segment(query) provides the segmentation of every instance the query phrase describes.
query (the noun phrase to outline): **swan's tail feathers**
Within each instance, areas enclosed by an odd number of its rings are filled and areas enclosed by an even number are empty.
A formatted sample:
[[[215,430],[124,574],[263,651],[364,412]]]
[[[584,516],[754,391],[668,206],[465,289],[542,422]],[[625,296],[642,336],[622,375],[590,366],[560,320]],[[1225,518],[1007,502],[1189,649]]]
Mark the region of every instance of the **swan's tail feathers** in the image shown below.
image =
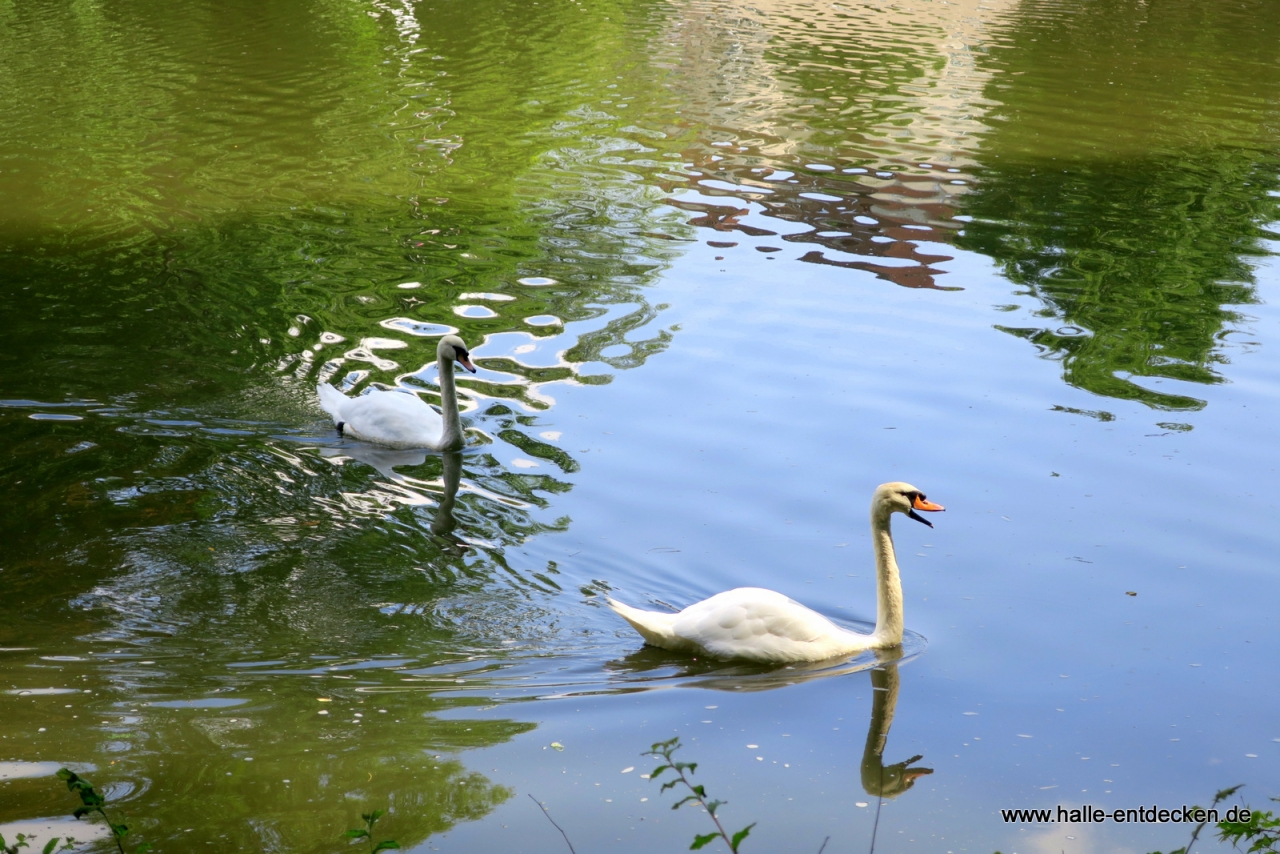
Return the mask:
[[[675,649],[681,647],[681,642],[674,632],[674,623],[677,615],[636,609],[606,596],[606,602],[610,608],[625,619],[649,644],[668,649]]]
[[[342,422],[341,414],[342,408],[350,399],[329,383],[318,383],[317,388],[320,406],[333,417],[335,424]]]

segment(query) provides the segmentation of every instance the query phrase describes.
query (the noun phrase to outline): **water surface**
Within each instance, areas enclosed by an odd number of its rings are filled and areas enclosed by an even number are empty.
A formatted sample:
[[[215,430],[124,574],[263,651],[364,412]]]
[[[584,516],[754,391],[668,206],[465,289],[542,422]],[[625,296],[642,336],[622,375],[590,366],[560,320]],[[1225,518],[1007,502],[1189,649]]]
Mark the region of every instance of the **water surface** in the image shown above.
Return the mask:
[[[1280,31],[1268,4],[968,2],[730,4],[608,0],[339,2],[168,6],[130,3],[0,4],[0,89],[11,119],[0,132],[0,408],[6,512],[0,516],[0,831],[94,832],[53,823],[75,806],[47,770],[68,765],[103,787],[156,850],[339,851],[362,810],[389,809],[380,828],[411,850],[561,851],[564,841],[526,796],[544,803],[580,850],[682,850],[707,824],[693,809],[672,813],[640,752],[677,734],[729,826],[758,822],[743,850],[866,850],[925,851],[1140,851],[1186,844],[1181,826],[1004,824],[1000,808],[1200,804],[1235,782],[1255,805],[1277,793],[1275,497],[1276,333]],[[635,604],[679,606],[735,585],[767,585],[856,628],[875,621],[866,503],[878,482],[908,479],[948,508],[932,529],[897,521],[910,635],[902,655],[771,671],[649,651],[600,601],[606,591]],[[461,379],[470,445],[461,456],[389,451],[338,439],[313,400],[316,381],[437,393],[435,342],[449,331],[467,340],[481,372]]]

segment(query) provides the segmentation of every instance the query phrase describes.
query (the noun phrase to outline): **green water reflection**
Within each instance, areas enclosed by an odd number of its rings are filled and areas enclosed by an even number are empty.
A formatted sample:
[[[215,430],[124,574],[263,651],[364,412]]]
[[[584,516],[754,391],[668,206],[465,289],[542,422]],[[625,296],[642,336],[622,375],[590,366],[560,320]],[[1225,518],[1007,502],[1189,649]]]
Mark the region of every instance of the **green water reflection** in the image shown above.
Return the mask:
[[[661,351],[669,338],[639,290],[670,250],[632,233],[652,228],[642,186],[595,192],[617,169],[588,163],[605,148],[652,154],[655,135],[628,133],[629,119],[583,108],[584,99],[617,87],[640,113],[653,93],[624,10],[489,3],[481,29],[471,7],[418,8],[340,3],[169,7],[80,3],[54,7],[0,5],[4,37],[0,92],[19,120],[0,135],[0,263],[9,307],[0,319],[3,420],[14,448],[1,465],[8,498],[25,509],[4,516],[4,669],[11,684],[1,735],[21,759],[79,764],[135,817],[140,838],[179,844],[185,830],[228,850],[331,850],[367,808],[393,808],[382,828],[406,845],[487,813],[511,792],[466,769],[459,753],[504,742],[533,724],[465,716],[481,699],[440,692],[462,677],[430,675],[525,647],[538,628],[522,599],[556,589],[555,566],[513,566],[505,550],[569,523],[547,508],[579,464],[535,429],[556,384],[597,384]],[[473,426],[467,459],[387,454],[334,441],[316,418],[311,391],[318,379],[405,385],[432,394],[435,337],[452,327],[472,343],[483,372],[462,391]],[[44,779],[6,781],[0,821],[65,813],[64,797]],[[505,464],[510,449],[542,468],[534,472]],[[590,47],[565,53],[560,40]]]
[[[998,327],[1033,342],[1046,356],[1062,361],[1065,381],[1099,395],[1142,402],[1160,410],[1195,410],[1205,405],[1190,385],[1223,382],[1224,337],[1247,322],[1240,308],[1255,301],[1251,262],[1268,252],[1260,242],[1280,215],[1280,161],[1275,152],[1280,80],[1272,71],[1280,57],[1280,26],[1265,3],[1210,9],[1194,3],[1134,4],[1033,4],[1003,32],[1004,45],[988,62],[995,72],[987,94],[1000,104],[990,114],[991,131],[983,136],[981,178],[959,207],[973,219],[956,243],[994,258],[1009,279],[1040,303],[1045,325]]]
[[[1211,12],[1191,3],[997,6],[982,14],[963,4],[914,3],[915,15],[822,3],[763,8],[640,0],[207,3],[0,3],[0,228],[0,425],[7,440],[0,471],[7,506],[0,528],[0,760],[73,764],[127,806],[143,837],[181,849],[186,832],[230,850],[341,850],[340,834],[367,808],[393,807],[382,828],[407,846],[490,813],[513,792],[468,767],[468,752],[505,744],[536,727],[515,703],[540,694],[514,690],[508,673],[563,653],[554,597],[568,587],[556,561],[529,556],[529,544],[573,529],[559,500],[589,477],[582,446],[562,444],[557,396],[642,368],[680,335],[647,290],[703,240],[720,252],[777,260],[780,289],[819,275],[861,287],[966,288],[956,256],[990,258],[1028,300],[996,328],[1032,341],[1077,389],[1170,411],[1204,407],[1195,388],[1228,380],[1228,341],[1257,297],[1252,268],[1277,212],[1280,26],[1264,1]],[[314,384],[401,386],[433,399],[435,340],[454,329],[471,345],[481,373],[460,382],[470,447],[456,457],[390,452],[339,441],[314,404]],[[927,769],[882,762],[899,682],[895,666],[878,672],[862,771],[868,794],[902,795]],[[45,778],[0,782],[0,823],[67,812],[66,796]],[[584,653],[585,682],[698,675],[644,649],[622,661]],[[737,670],[699,686],[740,691]],[[645,500],[701,505],[655,487]],[[804,682],[792,673],[759,688]]]

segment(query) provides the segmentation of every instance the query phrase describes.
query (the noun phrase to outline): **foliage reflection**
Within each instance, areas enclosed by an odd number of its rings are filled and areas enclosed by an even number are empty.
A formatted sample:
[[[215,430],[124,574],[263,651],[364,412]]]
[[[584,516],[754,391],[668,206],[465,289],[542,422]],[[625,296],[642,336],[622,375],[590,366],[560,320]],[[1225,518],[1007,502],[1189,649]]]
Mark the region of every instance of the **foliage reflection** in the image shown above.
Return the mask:
[[[973,218],[956,244],[993,257],[1006,275],[1042,304],[1045,325],[998,327],[1033,342],[1046,357],[1061,360],[1066,381],[1099,395],[1141,402],[1160,410],[1193,410],[1205,405],[1185,383],[1221,383],[1220,365],[1228,361],[1224,337],[1246,320],[1234,307],[1256,302],[1250,259],[1263,254],[1267,225],[1279,219],[1280,162],[1274,153],[1280,78],[1270,71],[1280,59],[1280,25],[1262,2],[1214,12],[1190,2],[1062,5],[1042,1],[1024,8],[1003,34],[1008,47],[986,62],[995,71],[988,95],[999,102],[982,145],[983,168],[974,192],[961,198],[963,212]],[[1099,120],[1082,121],[1085,109]],[[1124,115],[1123,123],[1100,118]]]

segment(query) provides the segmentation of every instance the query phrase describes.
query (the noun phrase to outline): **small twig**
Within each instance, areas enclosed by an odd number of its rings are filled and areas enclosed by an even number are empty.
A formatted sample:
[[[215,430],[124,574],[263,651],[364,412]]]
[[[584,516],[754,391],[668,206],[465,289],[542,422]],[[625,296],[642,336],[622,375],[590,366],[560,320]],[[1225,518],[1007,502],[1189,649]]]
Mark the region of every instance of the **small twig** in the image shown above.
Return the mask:
[[[877,810],[873,827],[870,850],[869,854],[874,854],[876,837],[878,830],[878,822],[879,820],[881,807],[883,803],[883,796],[878,796]]]
[[[824,840],[818,851],[818,854],[822,854],[825,849],[827,843],[829,842],[830,836],[826,836]]]
[[[105,811],[106,799],[91,784],[68,769],[62,767],[56,775],[65,782],[69,791],[78,794],[82,802],[82,806],[76,809],[72,815],[78,819],[86,815],[96,812],[106,821],[118,850],[120,854],[126,854],[121,840],[130,832],[126,823],[113,823]],[[135,850],[142,853],[151,848],[150,843],[144,843]]]
[[[732,850],[736,851],[736,846],[734,846],[720,821],[715,814],[715,806],[707,810],[707,803],[703,797],[698,794],[699,790],[686,777],[683,769],[674,764],[671,766],[676,770],[679,780],[695,794],[689,796],[705,810],[706,810],[716,826],[721,837],[730,844]]]
[[[548,810],[530,793],[529,796],[557,830],[562,834],[571,853],[571,854],[577,854],[565,831],[558,825],[550,815]]]
[[[711,818],[717,829],[717,834],[698,834],[690,850],[700,849],[718,836],[724,840],[733,854],[737,854],[740,844],[749,834],[755,823],[748,825],[730,837],[716,815],[717,808],[726,802],[716,800],[706,801],[705,787],[691,783],[684,773],[686,769],[692,774],[696,771],[697,763],[686,763],[674,761],[673,752],[680,747],[679,738],[675,737],[664,742],[655,743],[648,752],[642,755],[659,757],[667,763],[655,769],[650,776],[651,780],[668,769],[674,770],[678,778],[662,784],[661,790],[666,791],[681,782],[691,793],[673,805],[672,809],[677,809],[684,804],[691,801],[702,807]]]
[[[1242,784],[1217,792],[1211,806],[1215,807],[1221,802],[1227,799],[1242,787]],[[1193,832],[1190,840],[1182,854],[1190,854],[1192,848],[1198,839],[1200,834],[1208,822],[1202,821],[1198,823]]]

